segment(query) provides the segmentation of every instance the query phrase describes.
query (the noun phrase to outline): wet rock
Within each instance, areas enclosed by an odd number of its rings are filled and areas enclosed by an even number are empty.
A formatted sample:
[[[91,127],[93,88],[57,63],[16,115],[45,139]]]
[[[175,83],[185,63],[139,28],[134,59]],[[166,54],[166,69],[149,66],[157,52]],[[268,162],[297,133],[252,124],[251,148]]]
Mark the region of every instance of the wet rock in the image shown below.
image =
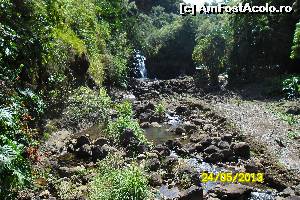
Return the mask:
[[[135,154],[140,154],[145,152],[148,151],[148,146],[144,144],[141,143],[135,135],[132,129],[127,129],[121,134],[120,139],[120,144],[124,147],[126,148],[126,152],[129,156],[133,156]]]
[[[282,191],[279,195],[283,197],[288,197],[296,195],[295,194],[294,190],[293,190],[289,187],[288,187]]]
[[[109,140],[105,138],[97,138],[99,139],[95,140],[94,145],[96,146],[100,146],[101,147],[106,144],[109,144]]]
[[[189,123],[185,123],[184,126],[184,130],[185,128],[186,133],[191,134],[197,130],[197,126],[194,124]]]
[[[108,154],[109,152],[109,148],[105,148],[105,146],[103,149],[103,146],[96,146],[92,148],[92,159],[95,163],[95,161],[104,159]]]
[[[226,185],[217,185],[213,190],[212,188],[212,192],[216,194],[218,198],[226,200],[231,200],[235,199],[240,200],[246,200],[252,191],[253,190],[249,187],[239,184],[230,184]]]
[[[129,129],[125,129],[123,133],[121,134],[120,139],[120,144],[124,147],[125,147],[131,144],[132,143],[138,143],[138,140],[133,131],[134,130]]]
[[[157,128],[161,128],[163,126],[161,125],[157,122],[152,122],[151,125],[152,127]]]
[[[154,110],[155,108],[155,106],[153,102],[148,102],[144,107],[147,111],[147,109],[151,110]]]
[[[190,137],[190,141],[194,143],[198,143],[199,142],[203,139],[204,135],[202,134],[197,133],[193,133]]]
[[[221,135],[221,140],[228,142],[230,144],[232,142],[233,136],[230,134],[226,134],[222,136]]]
[[[233,144],[231,148],[231,150],[232,148],[235,154],[236,155],[242,158],[246,159],[250,158],[250,147],[247,143],[243,142],[238,142],[240,143]]]
[[[169,156],[171,152],[168,147],[160,144],[158,145],[153,149],[157,151],[158,151],[161,156]]]
[[[139,121],[142,123],[151,121],[150,120],[150,114],[146,113],[141,113],[139,116]]]
[[[77,156],[80,158],[84,159],[88,159],[92,156],[92,152],[91,147],[89,144],[85,144],[79,148],[76,152]]]
[[[207,132],[211,132],[213,128],[213,125],[211,124],[205,124],[202,129],[203,129],[203,131]]]
[[[165,144],[169,149],[174,150],[182,147],[182,145],[179,140],[168,140]]]
[[[217,146],[219,146],[217,145],[221,142],[221,138],[219,137],[212,137],[211,140],[212,138],[212,143],[210,144]],[[218,133],[214,134],[217,135],[218,135]]]
[[[175,152],[180,156],[184,157],[189,155],[189,151],[187,149],[183,148],[178,148],[174,150],[176,151]]]
[[[220,141],[217,146],[221,149],[229,149],[230,147],[229,143],[226,141]]]
[[[151,115],[150,120],[150,122],[154,123],[161,122],[161,117],[160,117],[156,115]]]
[[[200,153],[201,152],[205,149],[204,148],[200,143],[196,143],[198,144],[195,144],[196,152]]]
[[[179,168],[177,170],[177,175],[180,181],[181,180],[188,178],[188,180],[191,181],[187,184],[191,185],[195,185],[200,186],[201,184],[201,182],[199,178],[200,177],[200,173],[196,170],[190,167],[190,166],[182,165],[184,166],[179,166]]]
[[[175,130],[175,134],[179,135],[183,135],[181,134],[186,133],[186,130],[181,126],[177,127]]]
[[[197,147],[197,144],[188,144],[186,145],[185,145],[184,149],[186,149],[189,153],[190,154],[194,154],[192,153],[198,152],[197,149],[198,145]]]
[[[207,154],[211,154],[219,152],[220,149],[217,147],[213,145],[210,145],[210,146],[204,149],[204,152]]]
[[[171,155],[171,156],[166,157],[166,159],[164,161],[164,167],[170,170],[176,165],[178,164],[178,157],[176,156]]]
[[[202,128],[206,123],[206,121],[201,119],[193,119],[192,122],[196,125],[201,127]]]
[[[150,127],[150,123],[148,122],[143,122],[145,123],[141,123],[140,127],[141,125],[141,128],[146,129],[144,128],[149,128]]]
[[[178,200],[202,200],[203,198],[203,189],[200,187],[195,186],[191,186],[191,187],[181,192],[180,197],[179,196]]]
[[[158,173],[151,173],[149,177],[149,184],[153,187],[161,186],[163,181],[161,175]]]
[[[160,167],[160,163],[159,159],[155,158],[151,158],[153,159],[148,159],[145,164],[145,168],[151,171],[157,171]]]
[[[75,149],[79,148],[85,145],[90,145],[91,143],[88,137],[86,136],[81,136],[78,138],[77,139],[76,143],[74,147],[75,147]]]
[[[205,162],[206,161],[210,163],[217,163],[222,161],[223,159],[224,161],[224,157],[222,153],[220,152],[215,152],[217,153],[213,153],[205,156],[204,160],[205,158]]]
[[[221,154],[223,155],[223,161],[225,162],[229,162],[234,161],[234,155],[232,150],[228,149],[223,149],[225,150],[221,150]]]
[[[203,135],[203,136],[199,143],[205,148],[211,145],[212,141],[212,139],[207,135]]]
[[[291,196],[284,199],[285,200],[300,200],[300,197],[298,196]]]
[[[300,196],[300,183],[299,185],[295,186],[294,191],[295,189],[295,194],[299,196]]]
[[[253,161],[251,161],[244,166],[246,171],[246,172],[250,173],[254,173],[263,172],[264,170],[264,168],[262,164],[258,162],[256,162],[252,160]]]
[[[45,191],[42,191],[39,195],[40,198],[44,199],[48,199],[50,195],[50,192],[47,190],[43,190]]]
[[[177,107],[175,111],[177,114],[182,114],[188,111],[188,107],[183,105],[181,105]]]

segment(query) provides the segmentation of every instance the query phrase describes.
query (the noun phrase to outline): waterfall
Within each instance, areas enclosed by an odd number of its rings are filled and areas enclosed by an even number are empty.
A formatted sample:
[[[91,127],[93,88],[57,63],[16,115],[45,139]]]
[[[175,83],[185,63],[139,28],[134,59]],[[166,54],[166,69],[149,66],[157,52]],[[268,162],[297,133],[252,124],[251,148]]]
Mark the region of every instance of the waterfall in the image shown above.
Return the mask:
[[[139,77],[143,79],[147,78],[147,70],[145,64],[145,60],[146,60],[145,56],[142,55],[140,51],[135,51],[134,59],[135,61],[135,65],[139,73]]]

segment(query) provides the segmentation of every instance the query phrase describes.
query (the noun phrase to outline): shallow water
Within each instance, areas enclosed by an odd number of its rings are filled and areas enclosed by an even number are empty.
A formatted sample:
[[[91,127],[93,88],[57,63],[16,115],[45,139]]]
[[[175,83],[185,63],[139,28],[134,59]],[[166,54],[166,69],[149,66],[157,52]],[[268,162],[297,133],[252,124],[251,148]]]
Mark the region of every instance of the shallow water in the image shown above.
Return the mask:
[[[156,145],[157,144],[161,144],[171,139],[174,139],[178,137],[176,135],[169,132],[168,131],[169,126],[163,126],[161,127],[151,127],[144,129],[144,133],[147,139],[151,142]]]

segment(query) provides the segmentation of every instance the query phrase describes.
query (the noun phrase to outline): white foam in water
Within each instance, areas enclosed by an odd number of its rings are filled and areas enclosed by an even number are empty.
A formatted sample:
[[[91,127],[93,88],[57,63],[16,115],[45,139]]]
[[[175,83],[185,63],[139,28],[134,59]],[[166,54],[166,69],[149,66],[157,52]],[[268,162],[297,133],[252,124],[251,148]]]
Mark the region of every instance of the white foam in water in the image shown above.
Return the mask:
[[[252,196],[248,199],[251,200],[274,200],[274,197],[272,193],[264,192],[252,192],[251,195]]]

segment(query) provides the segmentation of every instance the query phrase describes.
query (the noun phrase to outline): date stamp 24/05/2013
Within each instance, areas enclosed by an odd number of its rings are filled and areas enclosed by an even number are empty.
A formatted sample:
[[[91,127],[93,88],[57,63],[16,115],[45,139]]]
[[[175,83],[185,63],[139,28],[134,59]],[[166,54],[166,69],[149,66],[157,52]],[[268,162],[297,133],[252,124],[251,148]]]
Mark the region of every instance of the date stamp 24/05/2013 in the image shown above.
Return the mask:
[[[231,183],[263,183],[264,181],[264,174],[262,173],[237,173],[233,174],[232,172],[225,172],[215,173],[217,174],[204,172],[202,173],[201,174],[201,179],[203,183],[212,182],[221,182],[226,183],[224,182]]]

